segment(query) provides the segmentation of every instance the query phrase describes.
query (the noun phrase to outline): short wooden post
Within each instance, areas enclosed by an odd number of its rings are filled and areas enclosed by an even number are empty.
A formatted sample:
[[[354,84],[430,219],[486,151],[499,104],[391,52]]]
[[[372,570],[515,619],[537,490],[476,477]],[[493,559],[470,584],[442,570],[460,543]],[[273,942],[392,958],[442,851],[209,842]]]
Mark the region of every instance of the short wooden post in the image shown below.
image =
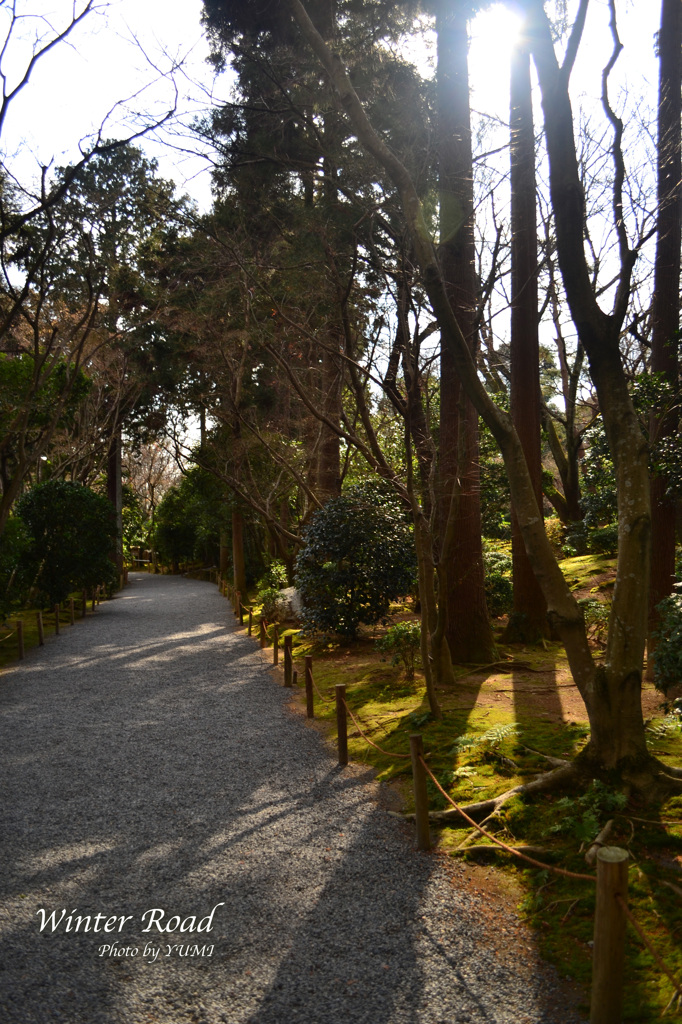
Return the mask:
[[[43,622],[42,611],[38,610],[36,614],[37,624],[38,638],[38,642],[39,646],[44,646],[44,631]]]
[[[55,621],[55,635],[59,635],[60,631],[60,605],[56,603],[54,607]]]
[[[428,801],[425,770],[421,760],[423,756],[423,742],[421,734],[411,734],[410,739],[410,747],[412,764],[417,834],[417,845],[419,850],[427,851],[431,849],[428,812]]]
[[[238,590],[235,593],[235,614],[240,620],[240,625],[242,621],[241,616],[241,594]]]
[[[336,704],[337,733],[338,737],[338,754],[339,764],[344,765],[348,765],[347,732],[347,719],[345,701],[346,688],[345,684],[336,684],[335,688]]]
[[[297,688],[298,684],[298,672],[295,670],[293,670],[292,675],[292,686]]]
[[[616,847],[602,847],[597,854],[597,879],[593,955],[593,967],[590,1024],[621,1024],[622,1018],[626,916],[617,896],[627,899],[629,853],[624,849]]]
[[[260,623],[260,644],[261,650],[267,646],[267,638],[265,621],[262,617]]]
[[[278,665],[279,659],[279,635],[278,626],[276,622],[273,626],[273,665]]]
[[[248,608],[248,636],[252,636],[253,618],[253,613],[252,608]]]
[[[284,635],[284,687],[292,687],[292,673],[293,669],[292,652],[292,638],[291,634]]]
[[[23,661],[25,653],[24,646],[23,620],[16,620],[16,627],[18,647],[18,658]]]
[[[84,589],[82,592],[82,617],[85,617],[87,613],[87,597],[86,592]]]
[[[314,719],[313,675],[313,659],[311,655],[305,655],[305,680],[306,702],[306,710],[307,718]]]
[[[74,600],[72,596],[69,600],[69,615],[70,625],[75,625],[75,613]]]

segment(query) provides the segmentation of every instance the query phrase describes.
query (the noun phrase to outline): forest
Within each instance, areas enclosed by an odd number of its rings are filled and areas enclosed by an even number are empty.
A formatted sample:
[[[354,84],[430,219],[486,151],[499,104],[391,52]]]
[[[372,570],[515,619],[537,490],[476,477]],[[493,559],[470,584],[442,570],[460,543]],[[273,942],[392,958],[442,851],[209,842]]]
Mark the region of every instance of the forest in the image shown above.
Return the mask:
[[[584,49],[595,43],[591,4],[521,0],[510,68],[508,118],[470,108],[468,26],[484,3],[368,0],[205,2],[203,18],[215,71],[234,75],[231,99],[193,119],[191,137],[212,159],[212,208],[204,214],[162,176],[142,145],[155,120],[124,138],[97,137],[76,163],[45,168],[38,189],[3,170],[1,194],[0,503],[0,601],[3,616],[31,602],[49,604],[89,582],[96,553],[70,524],[84,515],[73,488],[90,491],[93,516],[107,516],[95,499],[108,497],[107,565],[96,571],[113,586],[126,562],[146,555],[155,567],[218,566],[241,592],[300,585],[310,630],[349,637],[384,617],[391,600],[408,595],[418,626],[420,666],[431,716],[440,719],[439,690],[456,685],[454,666],[495,663],[501,644],[562,644],[590,725],[589,740],[570,769],[577,779],[616,778],[647,801],[681,791],[682,769],[660,762],[647,746],[641,696],[645,672],[665,690],[680,678],[682,614],[675,591],[680,495],[679,429],[680,117],[682,26],[678,2],[662,0],[660,31],[652,42],[658,66],[657,92],[634,97],[613,80],[628,57],[619,34],[619,3],[606,2],[597,101],[588,108],[572,77]],[[596,609],[578,601],[558,562],[590,553],[617,556],[613,594]],[[37,47],[33,60],[68,37],[69,26]],[[31,71],[19,87],[4,90],[0,123]],[[594,614],[603,620],[603,645],[591,640]],[[72,572],[55,556],[66,547],[74,554]]]

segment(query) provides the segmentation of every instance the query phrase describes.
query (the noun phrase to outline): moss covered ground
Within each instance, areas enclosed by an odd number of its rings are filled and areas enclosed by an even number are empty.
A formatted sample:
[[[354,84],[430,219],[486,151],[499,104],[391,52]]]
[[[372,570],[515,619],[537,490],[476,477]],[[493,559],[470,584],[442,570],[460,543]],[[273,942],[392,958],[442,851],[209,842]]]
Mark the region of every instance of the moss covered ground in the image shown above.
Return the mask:
[[[334,686],[345,682],[348,702],[366,734],[387,753],[372,748],[349,721],[349,758],[375,768],[378,779],[399,789],[406,812],[412,809],[410,761],[391,757],[391,752],[408,753],[410,733],[421,732],[429,764],[442,786],[461,805],[495,796],[549,769],[542,755],[570,759],[579,752],[589,735],[585,709],[571,680],[562,646],[550,643],[535,647],[499,646],[499,661],[489,667],[456,666],[456,684],[439,691],[443,719],[431,719],[420,672],[412,683],[376,649],[375,642],[386,626],[367,631],[356,641],[313,640],[293,631],[299,686],[303,686],[303,656],[312,654],[315,682],[324,699],[315,694],[315,717],[325,725],[330,742],[335,743]],[[588,845],[609,819],[614,822],[607,842],[630,851],[629,905],[672,975],[682,978],[682,796],[657,806],[641,806],[597,782],[585,792],[555,793],[530,800],[512,799],[486,826],[508,845],[530,845],[544,851],[541,859],[579,873],[594,873],[583,858]],[[522,895],[518,911],[536,935],[541,952],[560,972],[582,986],[588,1007],[594,919],[594,885],[523,865],[508,855],[475,850],[489,843],[468,827],[433,830],[438,847],[457,858],[493,860],[498,870],[515,875]],[[657,1021],[673,997],[673,987],[633,931],[628,930],[624,1021]],[[682,764],[682,730],[678,721],[665,716],[661,697],[650,685],[643,696],[651,750],[669,764]],[[561,564],[574,589],[606,600],[615,569],[613,559],[591,556],[566,560]],[[429,780],[430,807],[437,811],[447,803]],[[392,608],[392,622],[411,614],[407,605]]]

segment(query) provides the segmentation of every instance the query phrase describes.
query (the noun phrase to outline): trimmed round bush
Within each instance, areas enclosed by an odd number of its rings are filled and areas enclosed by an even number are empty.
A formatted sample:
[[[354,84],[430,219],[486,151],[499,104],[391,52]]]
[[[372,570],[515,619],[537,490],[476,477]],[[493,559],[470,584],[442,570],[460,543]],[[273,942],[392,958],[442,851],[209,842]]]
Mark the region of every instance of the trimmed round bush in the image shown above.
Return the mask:
[[[329,500],[323,508],[314,514],[304,534],[304,545],[296,561],[295,575],[302,602],[304,627],[314,631],[335,632],[351,638],[356,636],[360,624],[373,624],[386,615],[391,601],[409,592],[415,584],[416,560],[411,528],[404,512],[393,493],[380,484],[364,484],[351,488],[345,495]]]

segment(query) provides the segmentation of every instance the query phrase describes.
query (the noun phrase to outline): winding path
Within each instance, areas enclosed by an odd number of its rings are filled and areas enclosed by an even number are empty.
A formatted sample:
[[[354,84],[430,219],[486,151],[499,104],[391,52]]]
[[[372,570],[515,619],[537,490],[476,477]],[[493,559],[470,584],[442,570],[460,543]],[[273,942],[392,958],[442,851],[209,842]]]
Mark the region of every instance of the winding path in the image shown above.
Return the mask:
[[[137,574],[122,594],[0,676],[0,774],[2,793],[0,899],[0,1020],[5,1024],[395,1024],[568,1024],[576,1019],[561,1002],[555,980],[527,953],[498,955],[468,897],[454,888],[444,858],[415,852],[410,829],[380,809],[377,784],[358,766],[340,770],[318,733],[305,727],[253,644],[227,624],[227,605],[210,583]],[[186,930],[159,931],[172,917]],[[134,951],[135,955],[109,955],[108,947]]]

